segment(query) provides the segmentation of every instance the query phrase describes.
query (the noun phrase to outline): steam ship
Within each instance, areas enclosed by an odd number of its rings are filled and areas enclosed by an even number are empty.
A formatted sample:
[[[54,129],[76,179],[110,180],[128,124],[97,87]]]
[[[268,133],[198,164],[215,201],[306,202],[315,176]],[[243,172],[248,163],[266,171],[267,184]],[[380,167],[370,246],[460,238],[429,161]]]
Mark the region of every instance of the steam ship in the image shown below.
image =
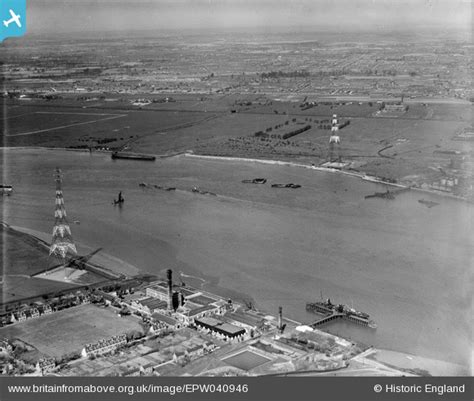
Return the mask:
[[[329,317],[341,317],[354,323],[369,327],[369,328],[376,329],[377,327],[376,323],[372,320],[370,318],[369,314],[359,311],[358,311],[343,304],[333,304],[328,297],[328,299],[324,301],[310,302],[306,303],[306,310],[313,313],[318,313],[326,316],[321,321],[330,321]]]

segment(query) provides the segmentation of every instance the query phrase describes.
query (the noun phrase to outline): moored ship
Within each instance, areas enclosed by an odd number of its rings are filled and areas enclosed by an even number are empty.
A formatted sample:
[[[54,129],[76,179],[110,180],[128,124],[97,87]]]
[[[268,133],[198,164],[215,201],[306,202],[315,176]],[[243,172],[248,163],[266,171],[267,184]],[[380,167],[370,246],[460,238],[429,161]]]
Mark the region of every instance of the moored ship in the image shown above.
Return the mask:
[[[343,304],[333,304],[329,298],[324,301],[308,302],[306,305],[306,310],[313,313],[317,313],[325,315],[324,318],[314,323],[315,326],[325,323],[331,320],[332,317],[340,317],[350,321],[373,329],[377,328],[376,323],[370,319],[370,315],[364,312],[358,311]]]

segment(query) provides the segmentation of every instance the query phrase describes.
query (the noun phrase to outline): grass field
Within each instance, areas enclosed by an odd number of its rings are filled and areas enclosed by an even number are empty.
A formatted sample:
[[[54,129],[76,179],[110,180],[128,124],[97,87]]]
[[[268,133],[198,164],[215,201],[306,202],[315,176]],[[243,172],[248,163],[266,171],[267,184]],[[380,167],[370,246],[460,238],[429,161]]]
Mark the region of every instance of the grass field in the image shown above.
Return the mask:
[[[3,120],[6,126],[2,130],[5,146],[55,146],[62,147],[98,145],[103,139],[106,146],[121,146],[133,138],[141,137],[185,124],[196,122],[208,117],[207,113],[197,112],[182,112],[158,110],[140,110],[128,104],[119,104],[120,108],[90,108],[92,107],[82,108],[80,103],[74,106],[67,102],[54,104],[38,104],[18,105],[7,110],[7,118]]]
[[[222,360],[225,362],[240,369],[248,371],[269,361],[269,359],[258,354],[252,352],[248,350],[244,351],[231,357]]]
[[[253,136],[255,132],[283,123],[288,119],[288,116],[264,114],[225,114],[218,117],[194,126],[148,136],[133,143],[132,148],[138,151],[147,151],[151,153],[160,153],[171,150],[182,151],[194,148],[208,143],[212,145],[226,139],[241,136]]]
[[[122,317],[116,314],[116,309],[99,307],[92,305],[81,305],[43,316],[3,328],[0,328],[0,337],[19,338],[34,347],[41,353],[53,357],[60,357],[65,354],[80,350],[88,343],[95,342],[101,339],[135,330],[141,330],[138,320],[130,316]]]

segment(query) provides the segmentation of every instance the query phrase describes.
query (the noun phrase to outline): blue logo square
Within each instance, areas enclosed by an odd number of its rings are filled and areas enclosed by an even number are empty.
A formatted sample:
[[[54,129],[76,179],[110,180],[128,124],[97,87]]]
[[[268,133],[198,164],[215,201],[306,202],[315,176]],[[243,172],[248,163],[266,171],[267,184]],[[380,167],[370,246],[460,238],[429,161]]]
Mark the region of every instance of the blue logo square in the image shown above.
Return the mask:
[[[23,36],[26,32],[26,0],[0,0],[0,42],[9,37],[14,37]]]

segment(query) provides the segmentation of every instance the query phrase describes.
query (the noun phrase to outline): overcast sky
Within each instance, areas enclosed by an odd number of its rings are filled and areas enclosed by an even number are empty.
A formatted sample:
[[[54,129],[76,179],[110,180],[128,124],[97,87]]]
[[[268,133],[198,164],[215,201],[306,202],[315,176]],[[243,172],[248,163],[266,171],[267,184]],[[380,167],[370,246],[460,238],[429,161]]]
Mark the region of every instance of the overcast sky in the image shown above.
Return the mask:
[[[127,0],[28,0],[28,33],[76,32],[165,29],[206,28],[243,28],[276,29],[280,27],[297,28],[331,28],[338,30],[358,28],[366,30],[374,27],[405,28],[416,30],[418,26],[436,25],[442,28],[457,28],[463,30],[472,30],[474,0]]]

